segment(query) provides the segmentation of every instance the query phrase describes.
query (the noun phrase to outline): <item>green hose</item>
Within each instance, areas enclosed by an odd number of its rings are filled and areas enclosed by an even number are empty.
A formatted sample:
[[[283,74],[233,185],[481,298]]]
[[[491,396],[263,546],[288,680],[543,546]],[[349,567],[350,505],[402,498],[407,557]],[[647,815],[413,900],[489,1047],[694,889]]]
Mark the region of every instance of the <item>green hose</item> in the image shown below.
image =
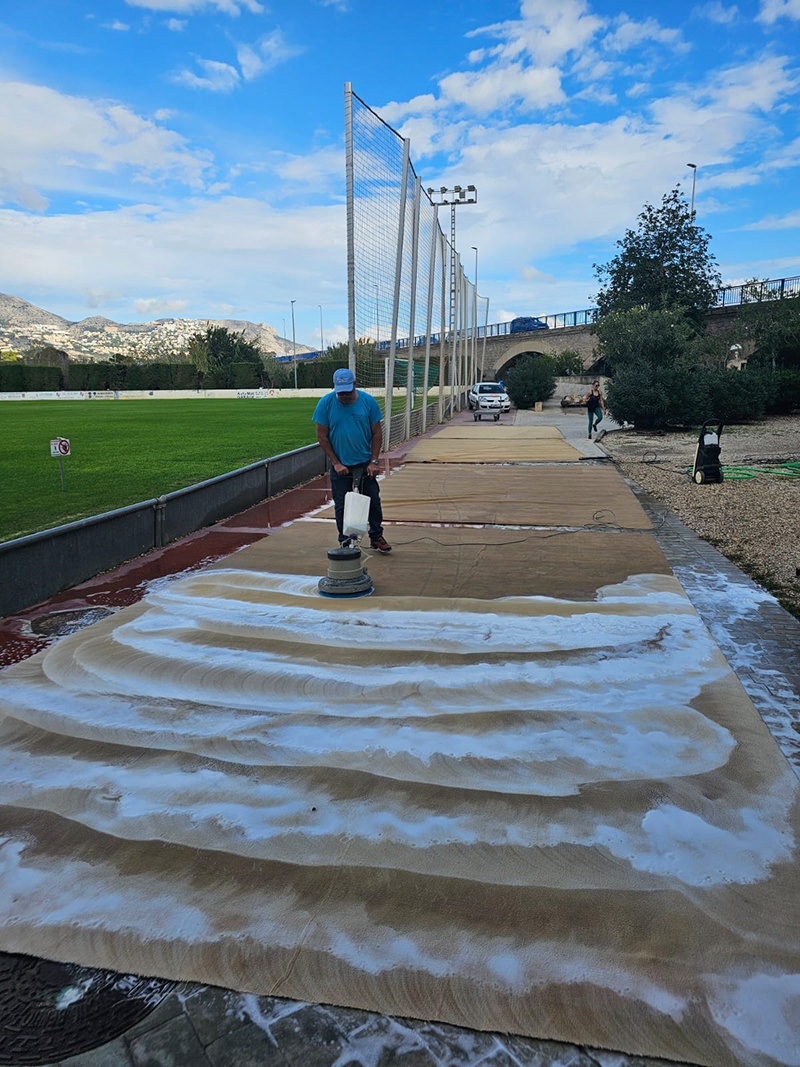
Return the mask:
[[[772,474],[784,477],[800,478],[800,462],[787,462],[771,468],[763,468],[731,464],[732,465],[722,465],[724,480],[751,480],[759,474]],[[692,474],[692,468],[687,468],[687,473]]]

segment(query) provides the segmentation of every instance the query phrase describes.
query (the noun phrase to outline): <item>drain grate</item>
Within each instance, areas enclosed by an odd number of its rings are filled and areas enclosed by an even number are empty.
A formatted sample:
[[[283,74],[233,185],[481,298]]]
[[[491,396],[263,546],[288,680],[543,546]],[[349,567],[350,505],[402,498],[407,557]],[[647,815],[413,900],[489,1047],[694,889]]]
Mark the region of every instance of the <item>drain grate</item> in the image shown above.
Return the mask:
[[[63,964],[17,954],[0,954],[0,1065],[33,1065],[50,1064],[100,1046],[117,1037],[152,1012],[175,987],[175,982],[127,975],[70,964]]]
[[[31,631],[38,635],[50,637],[66,636],[113,614],[113,610],[104,606],[96,606],[90,608],[58,611],[37,617],[30,624]]]

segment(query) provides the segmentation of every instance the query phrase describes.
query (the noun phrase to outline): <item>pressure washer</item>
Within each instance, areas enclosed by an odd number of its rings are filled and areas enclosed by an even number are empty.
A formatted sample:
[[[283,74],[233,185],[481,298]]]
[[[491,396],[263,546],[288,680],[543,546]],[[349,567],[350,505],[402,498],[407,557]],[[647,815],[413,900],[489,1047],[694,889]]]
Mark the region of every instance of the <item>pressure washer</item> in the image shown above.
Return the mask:
[[[717,419],[708,419],[700,428],[692,475],[694,482],[699,485],[706,483],[723,483],[723,470],[720,461],[720,441],[724,423]]]
[[[362,561],[360,542],[367,532],[370,502],[370,497],[360,492],[366,472],[365,467],[355,467],[351,469],[353,477],[353,489],[345,495],[342,534],[349,542],[327,552],[328,566],[327,575],[319,580],[318,590],[321,595],[331,597],[356,597],[368,595],[373,591],[373,583]]]

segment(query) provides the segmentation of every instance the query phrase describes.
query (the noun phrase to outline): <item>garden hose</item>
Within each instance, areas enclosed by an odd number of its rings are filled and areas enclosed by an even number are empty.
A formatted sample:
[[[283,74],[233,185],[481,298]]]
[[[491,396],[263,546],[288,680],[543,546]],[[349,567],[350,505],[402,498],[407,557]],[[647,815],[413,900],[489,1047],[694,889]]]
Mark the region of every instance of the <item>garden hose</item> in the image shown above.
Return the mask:
[[[725,480],[749,480],[754,478],[759,474],[772,474],[792,478],[796,477],[800,478],[800,462],[787,462],[771,468],[765,468],[740,465],[722,465],[723,473]],[[693,468],[686,468],[686,473],[691,474]]]

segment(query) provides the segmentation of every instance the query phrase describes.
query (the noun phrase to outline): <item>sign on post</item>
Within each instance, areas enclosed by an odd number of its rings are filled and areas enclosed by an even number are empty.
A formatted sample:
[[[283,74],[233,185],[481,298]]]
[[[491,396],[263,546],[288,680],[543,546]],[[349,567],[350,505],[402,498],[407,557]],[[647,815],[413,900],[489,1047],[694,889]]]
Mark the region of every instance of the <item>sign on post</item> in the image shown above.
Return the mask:
[[[50,450],[51,456],[58,457],[60,470],[61,484],[62,492],[65,488],[63,462],[63,457],[70,455],[70,443],[69,439],[59,437],[50,441]]]

